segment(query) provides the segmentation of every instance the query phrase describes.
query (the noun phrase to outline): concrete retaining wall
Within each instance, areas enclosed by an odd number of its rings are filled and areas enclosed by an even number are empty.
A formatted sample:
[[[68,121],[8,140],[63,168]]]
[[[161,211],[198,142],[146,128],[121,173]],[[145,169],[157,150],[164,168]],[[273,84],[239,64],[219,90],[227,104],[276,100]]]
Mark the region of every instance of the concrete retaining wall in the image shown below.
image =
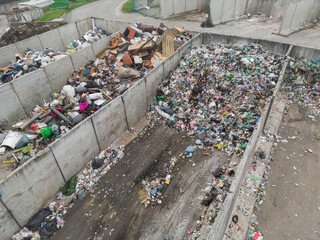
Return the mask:
[[[310,22],[313,18],[317,17],[317,16],[319,12],[320,4],[318,0],[306,0],[302,1],[297,1],[297,2],[286,7],[286,9],[284,15],[282,19],[281,25],[279,30],[279,34],[287,36],[297,31],[301,28],[303,28],[305,24]]]
[[[210,0],[210,14],[212,21],[213,24],[218,24],[234,20],[236,18],[241,16],[246,13],[247,7],[246,9],[248,0]]]
[[[67,49],[67,45],[76,39],[80,38],[77,27],[75,23],[71,23],[57,28],[59,32],[60,38],[63,44],[64,48],[63,50],[65,50]]]
[[[92,46],[85,48],[77,51],[72,54],[71,53],[71,57],[73,64],[75,70],[79,70],[80,68],[85,66],[88,62],[95,59],[95,57]]]
[[[161,8],[160,17],[163,19],[167,18],[173,15],[179,14],[190,11],[197,10],[197,1],[195,0],[161,0],[160,3],[160,10]]]
[[[12,22],[17,22],[21,23],[30,22],[34,20],[39,18],[40,17],[44,14],[44,10],[41,8],[37,8],[35,9],[31,9],[27,11],[19,13],[13,14],[6,14],[6,17],[9,23]]]
[[[18,168],[7,177],[0,185],[0,191],[2,194],[2,201],[11,212],[14,217],[16,222],[21,226],[26,224],[30,216],[34,215],[38,210],[42,208],[43,204],[48,202],[52,197],[65,182],[60,172],[50,149],[46,149],[23,165],[23,168]],[[8,224],[13,221],[3,222],[1,218],[1,226],[8,226],[8,234],[9,236],[13,234],[12,230],[18,231],[17,225],[15,225],[15,229]],[[9,218],[7,213],[7,219]]]
[[[44,70],[40,69],[25,75],[19,78],[12,81],[11,83],[21,102],[24,108],[27,113],[33,110],[36,105],[42,103],[43,100],[49,100],[50,96],[53,91],[46,74]]]
[[[48,149],[40,153],[35,157],[17,169],[6,179],[0,183],[0,191],[3,195],[2,200],[11,212],[13,216],[13,218],[7,210],[0,212],[0,229],[5,235],[5,239],[9,238],[20,227],[13,221],[17,221],[20,225],[24,225],[28,219],[42,207],[46,205],[48,200],[58,189],[65,181],[78,172],[98,153],[100,149],[104,149],[123,134],[137,122],[144,114],[157,89],[157,85],[161,82],[161,78],[176,67],[185,50],[189,47],[209,43],[213,41],[217,43],[230,43],[241,42],[247,44],[257,42],[264,46],[271,51],[284,52],[288,49],[288,45],[284,44],[253,39],[240,38],[231,36],[223,36],[206,33],[196,37],[184,45],[173,55],[129,89],[122,96],[118,97],[75,127],[68,133],[63,136],[50,145]],[[291,56],[307,57],[311,56],[315,58],[319,55],[319,50],[307,49],[296,45],[292,50]],[[8,91],[7,96],[15,94],[11,86],[12,82],[5,85]],[[233,201],[230,196],[226,201],[230,201],[231,205]],[[252,144],[256,141],[251,141],[248,147],[249,150]],[[256,135],[253,135],[252,140],[254,140]],[[44,73],[37,73],[40,75]]]
[[[128,128],[126,117],[123,101],[121,96],[119,96],[108,104],[108,105],[104,107],[92,115],[92,122],[97,136],[97,140],[101,149],[102,150],[109,146],[125,132]]]

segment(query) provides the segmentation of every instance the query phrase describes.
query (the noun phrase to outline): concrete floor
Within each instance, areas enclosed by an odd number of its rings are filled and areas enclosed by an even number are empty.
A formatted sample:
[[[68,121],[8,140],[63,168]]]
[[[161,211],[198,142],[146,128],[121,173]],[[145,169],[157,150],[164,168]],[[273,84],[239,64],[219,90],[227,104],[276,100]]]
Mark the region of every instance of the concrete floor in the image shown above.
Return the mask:
[[[285,240],[289,239],[294,240],[311,240],[320,239],[320,233],[319,229],[320,225],[320,174],[319,176],[320,167],[319,163],[320,157],[320,141],[314,138],[319,132],[320,120],[318,116],[315,121],[311,121],[306,110],[301,109],[296,105],[290,107],[288,114],[285,117],[278,134],[281,138],[274,152],[272,157],[274,161],[271,165],[269,175],[269,181],[265,191],[267,195],[262,205],[258,207],[257,215],[258,225],[257,230],[264,234],[264,240]],[[313,153],[309,153],[307,149],[311,149]]]

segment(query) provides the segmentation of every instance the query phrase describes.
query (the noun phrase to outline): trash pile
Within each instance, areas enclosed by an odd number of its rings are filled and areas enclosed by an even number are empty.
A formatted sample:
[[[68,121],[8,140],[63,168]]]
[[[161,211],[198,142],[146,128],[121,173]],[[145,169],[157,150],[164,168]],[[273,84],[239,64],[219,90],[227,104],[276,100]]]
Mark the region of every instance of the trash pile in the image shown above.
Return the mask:
[[[296,59],[292,58],[289,62],[287,67],[286,72],[282,86],[282,91],[287,92],[288,99],[290,104],[297,103],[300,107],[305,108],[310,108],[311,113],[316,116],[320,116],[320,60],[316,61],[309,61],[305,59]]]
[[[200,217],[195,228],[188,231],[188,236],[190,240],[197,239],[200,235],[200,229],[203,224],[209,224],[209,225],[213,224],[219,212],[223,205],[224,200],[226,197],[234,177],[235,173],[233,169],[226,166],[219,166],[212,171],[213,177],[211,184],[203,190],[204,195],[199,198],[199,202],[204,206],[208,207]]]
[[[11,238],[14,240],[24,240],[28,239],[37,240],[43,240],[50,239],[56,232],[56,231],[64,226],[64,222],[63,217],[66,213],[65,207],[58,202],[52,202],[49,207],[41,209],[37,214],[30,218],[26,226],[18,233]]]
[[[94,188],[101,177],[105,175],[110,169],[113,165],[117,163],[123,158],[124,154],[124,145],[118,147],[112,146],[100,152],[100,154],[93,159],[90,164],[87,164],[86,168],[79,173],[77,177],[73,176],[64,186],[60,188],[60,191],[56,194],[57,199],[76,198],[80,200],[84,199],[87,195],[87,193],[94,193]]]
[[[105,150],[101,151],[99,155],[94,158],[78,176],[73,176],[65,185],[61,187],[59,192],[55,195],[58,200],[68,199],[71,200],[77,199],[82,201],[87,195],[87,193],[94,193],[94,188],[101,177],[105,175],[112,166],[120,161],[124,155],[124,145],[117,147],[111,146]],[[72,205],[64,207],[60,202],[53,202],[46,208],[41,209],[37,214],[30,218],[26,226],[18,233],[11,238],[14,240],[23,240],[27,239],[38,240],[50,239],[56,232],[58,230],[64,226],[63,216],[67,213],[66,209]]]
[[[156,113],[164,119],[168,127],[175,128],[179,130],[187,130],[189,135],[198,137],[196,143],[200,148],[207,147],[213,147],[231,154],[236,153],[241,155],[246,148],[250,137],[257,124],[267,98],[271,96],[276,85],[284,59],[265,50],[261,46],[254,44],[247,46],[212,44],[210,46],[194,47],[188,50],[184,55],[175,71],[170,73],[158,88],[156,101],[151,104],[151,113]]]
[[[48,31],[56,28],[60,26],[64,25],[64,23],[53,23],[47,24],[33,22],[29,22],[29,23],[20,24],[17,26],[11,28],[5,33],[1,36],[0,37],[0,47],[3,47],[23,40],[28,38]]]
[[[165,189],[165,185],[169,185],[171,180],[173,176],[173,171],[176,163],[178,159],[174,157],[169,162],[165,164],[160,175],[151,179],[150,180],[146,179],[142,181],[142,185],[146,194],[145,198],[140,202],[146,207],[153,203],[161,204],[162,202],[161,197],[162,199],[162,193]],[[178,157],[182,157],[182,153],[181,155]]]
[[[94,28],[94,30],[90,30],[87,32],[80,38],[76,40],[69,44],[67,48],[67,52],[57,51],[47,48],[41,52],[42,51],[35,51],[31,49],[26,49],[24,56],[21,54],[15,54],[15,61],[10,64],[5,68],[0,69],[0,79],[1,83],[5,83],[9,82],[26,74],[44,67],[50,63],[70,54],[76,51],[84,48],[89,46],[94,42],[106,37],[107,33],[100,28]]]
[[[169,57],[182,45],[193,37],[193,35],[184,29],[175,27],[173,29],[167,28],[163,23],[157,28],[151,25],[137,24],[133,24],[132,26],[128,26],[123,33],[118,33],[111,39],[110,46],[100,52],[96,56],[99,58],[107,59],[113,61],[118,66],[124,65],[141,72],[145,72],[149,69],[153,69],[168,57]]]
[[[103,30],[99,27],[96,27],[92,30],[90,30],[86,32],[83,36],[78,39],[77,39],[70,43],[67,47],[67,51],[69,54],[73,53],[78,50],[80,50],[89,46],[93,43],[106,37],[111,34],[107,34],[107,32]]]

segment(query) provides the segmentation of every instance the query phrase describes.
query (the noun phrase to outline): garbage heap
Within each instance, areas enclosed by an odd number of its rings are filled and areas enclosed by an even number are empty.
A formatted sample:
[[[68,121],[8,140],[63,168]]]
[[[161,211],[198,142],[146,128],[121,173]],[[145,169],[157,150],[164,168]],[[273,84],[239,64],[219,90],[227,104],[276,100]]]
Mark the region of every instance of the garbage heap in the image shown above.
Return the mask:
[[[182,45],[193,37],[193,35],[182,28],[174,27],[171,29],[162,24],[158,28],[151,25],[137,24],[133,24],[132,26],[128,26],[123,33],[116,33],[112,39],[111,38],[110,46],[100,52],[96,56],[99,58],[106,59],[114,63],[115,66],[126,66],[144,73],[151,69],[155,68],[157,66],[168,57],[169,57]]]
[[[212,44],[208,46],[194,47],[188,50],[182,58],[177,69],[169,74],[158,88],[156,100],[151,105],[152,113],[157,113],[156,117],[160,117],[165,120],[168,127],[175,128],[179,130],[187,130],[189,135],[196,137],[196,143],[200,149],[204,147],[208,148],[213,147],[223,151],[230,155],[234,153],[241,155],[246,148],[251,135],[257,125],[260,116],[268,97],[272,95],[273,90],[277,83],[284,59],[265,50],[261,46],[254,44],[248,46]]]
[[[9,82],[26,74],[44,67],[50,63],[60,59],[61,58],[78,50],[82,49],[99,40],[106,37],[107,33],[100,28],[95,28],[94,30],[90,30],[84,34],[81,38],[75,40],[67,46],[67,52],[58,51],[48,48],[42,51],[35,51],[28,48],[24,53],[24,55],[20,54],[19,53],[15,55],[15,60],[6,67],[1,69],[0,70],[0,84]]]
[[[297,103],[301,108],[310,108],[310,114],[317,116],[320,116],[320,60],[314,61],[310,61],[306,59],[296,59],[292,58],[288,63],[283,83],[281,87],[282,91],[287,93],[289,104]]]

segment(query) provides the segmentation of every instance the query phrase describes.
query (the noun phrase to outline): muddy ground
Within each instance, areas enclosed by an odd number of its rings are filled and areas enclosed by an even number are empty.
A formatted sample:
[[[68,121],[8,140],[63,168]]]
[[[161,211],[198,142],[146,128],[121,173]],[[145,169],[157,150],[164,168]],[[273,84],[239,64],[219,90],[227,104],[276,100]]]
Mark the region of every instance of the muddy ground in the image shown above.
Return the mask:
[[[264,234],[264,240],[285,240],[289,239],[294,240],[311,240],[320,239],[320,184],[320,141],[314,137],[320,132],[320,121],[317,117],[314,122],[308,116],[310,113],[305,110],[301,109],[295,104],[289,110],[288,114],[284,116],[284,119],[279,131],[280,140],[272,157],[274,161],[271,165],[269,176],[269,182],[266,188],[267,195],[263,204],[258,208],[257,217],[259,223],[257,230]],[[312,153],[307,150],[312,149]]]
[[[163,234],[167,234],[170,239],[186,239],[188,230],[196,225],[197,221],[206,208],[199,203],[199,197],[203,196],[203,189],[210,183],[213,176],[211,171],[221,164],[225,164],[229,159],[223,152],[209,152],[212,156],[203,155],[204,150],[197,150],[192,158],[179,159],[174,171],[174,178],[164,191],[161,205],[155,204],[146,208],[141,203],[138,192],[142,189],[141,180],[155,175],[161,172],[162,167],[174,156],[178,157],[193,141],[186,133],[180,133],[159,124],[145,132],[141,138],[134,140],[125,149],[125,157],[109,171],[99,182],[95,192],[92,196],[88,196],[83,200],[78,200],[65,216],[65,226],[55,234],[54,239],[161,239],[165,239]]]

